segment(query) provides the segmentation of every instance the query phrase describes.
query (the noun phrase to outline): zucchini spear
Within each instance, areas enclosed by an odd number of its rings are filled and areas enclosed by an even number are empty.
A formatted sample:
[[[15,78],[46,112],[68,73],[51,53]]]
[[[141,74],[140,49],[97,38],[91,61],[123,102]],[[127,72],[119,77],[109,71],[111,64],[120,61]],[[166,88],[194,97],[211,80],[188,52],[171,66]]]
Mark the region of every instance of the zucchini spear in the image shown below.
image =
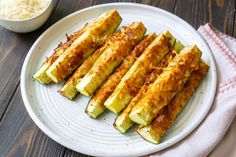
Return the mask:
[[[175,44],[172,51],[169,52],[161,61],[157,68],[154,70],[152,72],[145,81],[144,85],[141,87],[137,95],[132,99],[128,105],[117,117],[114,123],[114,127],[122,133],[124,133],[130,128],[134,125],[134,122],[130,120],[129,115],[133,107],[137,104],[140,99],[144,97],[148,89],[148,86],[153,83],[160,74],[162,71],[162,69],[166,67],[171,60],[175,57],[176,53],[177,51],[177,53],[184,47],[181,42],[177,41]]]
[[[158,116],[152,123],[147,126],[142,126],[140,125],[136,130],[144,139],[155,144],[159,143],[161,139],[167,130],[174,122],[179,114],[183,109],[187,103],[189,99],[196,90],[198,87],[200,83],[206,74],[208,70],[208,65],[202,61],[199,64],[199,69],[195,71],[193,71],[188,80],[181,91],[176,94],[176,95],[166,107],[161,110],[159,115]]]
[[[51,82],[52,81],[46,74],[46,72],[47,70],[58,57],[65,52],[65,51],[74,41],[75,40],[84,33],[88,25],[86,24],[82,29],[71,35],[72,36],[67,37],[67,41],[64,43],[59,45],[58,48],[56,48],[54,53],[48,58],[46,60],[41,66],[37,72],[33,75],[33,78],[38,81],[42,84],[47,84]]]
[[[116,86],[120,81],[125,74],[133,64],[137,58],[141,55],[144,49],[156,38],[156,34],[154,33],[147,35],[132,51],[125,59],[120,66],[116,69],[112,75],[108,77],[108,78],[101,86],[96,92],[95,94],[89,102],[85,110],[88,115],[93,118],[96,118],[104,112],[106,108],[105,109],[104,103],[105,101],[111,93],[112,93]]]
[[[201,52],[196,45],[192,45],[194,46],[189,46],[180,51],[180,54],[178,55],[172,60],[155,81],[154,83],[150,85],[146,95],[134,106],[129,116],[131,120],[137,123],[145,126],[149,124],[158,114],[160,110],[166,106],[175,95],[179,91],[183,88],[184,84],[189,77],[192,71],[198,68],[198,64],[201,56]]]
[[[72,45],[62,54],[58,57],[54,63],[50,66],[46,72],[47,76],[51,78],[55,83],[59,83],[60,82],[66,77],[70,74],[89,56],[100,46],[101,46],[109,35],[112,34],[119,25],[121,21],[121,18],[119,14],[116,10],[113,10],[101,15],[93,23],[89,25],[85,32],[78,38],[74,41]]]
[[[104,51],[94,64],[92,68],[89,71],[76,86],[77,90],[82,94],[88,96],[92,95],[97,88],[101,85],[114,70],[123,60],[137,44],[141,41],[144,36],[146,29],[144,25],[140,22],[137,22],[133,23],[127,27],[123,27],[120,31],[122,32],[122,35],[118,36],[113,36],[114,40],[113,41]]]
[[[80,82],[80,81],[87,73],[90,70],[94,63],[97,59],[103,52],[107,46],[106,43],[105,45],[98,49],[82,63],[83,64],[79,66],[73,74],[58,91],[60,94],[72,100],[76,95],[78,92],[78,91],[75,86],[76,86],[76,84]]]
[[[104,104],[106,108],[115,113],[118,113],[126,107],[131,99],[136,95],[138,91],[144,83],[147,76],[152,70],[153,68],[157,66],[163,57],[168,53],[175,42],[175,38],[167,31],[162,33],[146,48],[142,54],[131,67],[124,76],[116,87],[112,94],[107,99]]]

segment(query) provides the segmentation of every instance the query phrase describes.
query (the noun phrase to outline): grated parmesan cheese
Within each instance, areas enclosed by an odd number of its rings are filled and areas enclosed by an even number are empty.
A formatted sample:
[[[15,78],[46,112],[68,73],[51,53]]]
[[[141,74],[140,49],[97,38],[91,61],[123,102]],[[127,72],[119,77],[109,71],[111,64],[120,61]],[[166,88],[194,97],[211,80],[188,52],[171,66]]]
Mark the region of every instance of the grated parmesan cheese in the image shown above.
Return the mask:
[[[13,20],[26,20],[30,19],[39,15],[47,8],[50,3],[50,1],[48,0],[0,0],[0,18],[8,19]]]

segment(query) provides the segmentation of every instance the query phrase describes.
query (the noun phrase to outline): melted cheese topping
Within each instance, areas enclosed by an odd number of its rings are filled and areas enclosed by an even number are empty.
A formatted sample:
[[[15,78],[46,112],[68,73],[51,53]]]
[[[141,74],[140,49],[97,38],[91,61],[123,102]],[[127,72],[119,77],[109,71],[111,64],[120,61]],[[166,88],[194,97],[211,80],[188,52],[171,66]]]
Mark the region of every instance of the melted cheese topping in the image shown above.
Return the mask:
[[[16,20],[26,20],[30,19],[39,15],[49,6],[50,2],[49,0],[0,0],[0,17],[5,19]]]

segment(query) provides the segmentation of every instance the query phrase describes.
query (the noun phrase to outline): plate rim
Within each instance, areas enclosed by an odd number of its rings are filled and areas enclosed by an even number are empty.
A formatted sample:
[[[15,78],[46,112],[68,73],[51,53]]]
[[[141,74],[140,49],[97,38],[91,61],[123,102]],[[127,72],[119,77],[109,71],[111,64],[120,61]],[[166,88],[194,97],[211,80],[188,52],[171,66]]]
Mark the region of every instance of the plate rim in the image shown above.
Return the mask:
[[[47,127],[38,117],[31,106],[31,104],[27,96],[26,89],[26,69],[30,58],[36,46],[47,33],[52,30],[56,27],[61,23],[63,23],[66,19],[81,13],[84,12],[102,7],[117,6],[121,6],[140,7],[146,9],[156,10],[164,13],[176,19],[183,24],[189,27],[190,31],[195,31],[196,33],[201,39],[209,53],[207,54],[209,58],[211,65],[212,69],[212,80],[211,84],[213,89],[213,93],[209,98],[209,104],[202,116],[191,128],[181,133],[175,137],[165,142],[159,144],[160,148],[156,150],[152,150],[148,149],[144,151],[138,151],[132,155],[133,156],[140,155],[144,155],[156,152],[164,149],[173,145],[182,140],[196,129],[206,116],[210,109],[214,100],[216,92],[217,82],[217,74],[215,62],[212,52],[205,40],[201,36],[191,25],[181,18],[176,15],[165,10],[157,7],[151,6],[144,4],[133,3],[121,2],[116,3],[110,3],[97,5],[88,7],[74,12],[64,17],[55,23],[42,33],[38,38],[33,44],[28,52],[23,64],[21,72],[20,81],[20,85],[22,98],[26,109],[31,118],[34,122],[45,134],[58,143],[65,147],[75,151],[81,153],[89,155],[99,155],[97,154],[93,154],[91,150],[85,149],[78,150],[76,146],[70,145],[70,144]],[[114,154],[106,154],[106,156],[110,156]],[[130,154],[128,156],[132,156]],[[128,155],[121,155],[126,156]]]

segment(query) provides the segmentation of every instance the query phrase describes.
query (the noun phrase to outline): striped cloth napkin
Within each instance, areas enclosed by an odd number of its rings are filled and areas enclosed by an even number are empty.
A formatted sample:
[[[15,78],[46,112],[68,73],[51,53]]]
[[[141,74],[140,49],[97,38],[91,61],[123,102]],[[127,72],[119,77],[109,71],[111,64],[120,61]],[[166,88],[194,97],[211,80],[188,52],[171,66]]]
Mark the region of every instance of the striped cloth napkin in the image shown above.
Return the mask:
[[[208,114],[202,123],[188,136],[180,142],[162,151],[155,153],[149,156],[164,157],[173,157],[177,156],[182,157],[203,157],[207,156],[212,157],[236,157],[236,114],[236,39],[227,35],[222,33],[209,24],[200,27],[198,31],[208,44],[214,56],[217,68],[218,78],[218,83],[216,96],[212,106]]]

